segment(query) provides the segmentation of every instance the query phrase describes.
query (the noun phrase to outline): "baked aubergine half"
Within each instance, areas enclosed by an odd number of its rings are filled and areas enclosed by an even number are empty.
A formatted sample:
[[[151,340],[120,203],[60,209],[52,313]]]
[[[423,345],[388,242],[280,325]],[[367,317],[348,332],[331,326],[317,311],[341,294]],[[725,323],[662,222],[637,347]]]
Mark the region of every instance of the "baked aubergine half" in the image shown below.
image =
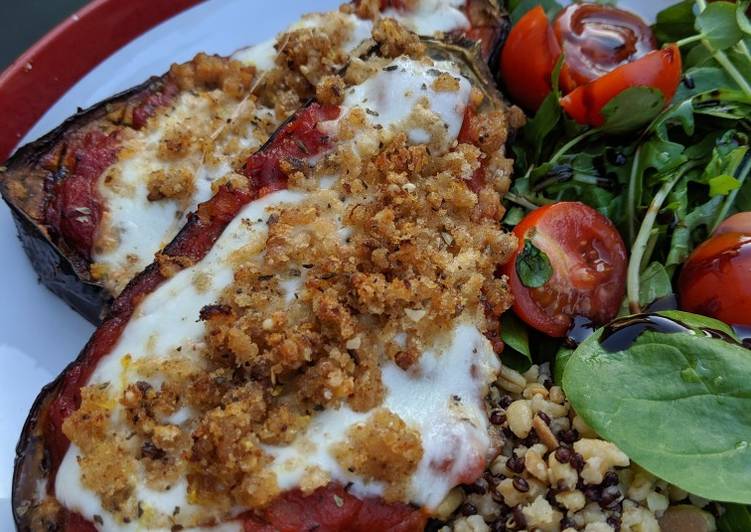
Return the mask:
[[[216,184],[214,197],[199,205],[177,237],[124,289],[78,358],[38,396],[21,436],[14,475],[13,509],[18,530],[183,530],[200,527],[217,530],[292,531],[422,530],[452,488],[477,479],[497,452],[504,436],[488,420],[485,391],[499,371],[498,317],[511,305],[506,279],[494,274],[516,249],[516,238],[501,229],[502,197],[509,185],[512,162],[505,156],[505,140],[522,115],[502,102],[473,44],[422,39],[385,19],[389,34],[364,58],[356,58],[317,87],[316,97],[284,123],[263,147]]]
[[[370,39],[374,21],[388,16],[423,34],[445,33],[479,38],[486,54],[490,54],[499,41],[506,22],[490,0],[429,0],[377,2],[363,1],[342,6],[339,11],[307,15],[276,38],[239,52],[228,58],[200,54],[188,63],[173,66],[168,73],[77,114],[46,136],[18,150],[0,173],[0,191],[12,212],[24,247],[43,283],[87,319],[97,324],[111,298],[120,293],[130,279],[152,262],[155,253],[172,240],[196,206],[213,195],[213,183],[223,178],[268,139],[269,135],[313,94],[325,77],[336,73],[349,59],[375,43]],[[384,27],[375,40],[386,38]]]

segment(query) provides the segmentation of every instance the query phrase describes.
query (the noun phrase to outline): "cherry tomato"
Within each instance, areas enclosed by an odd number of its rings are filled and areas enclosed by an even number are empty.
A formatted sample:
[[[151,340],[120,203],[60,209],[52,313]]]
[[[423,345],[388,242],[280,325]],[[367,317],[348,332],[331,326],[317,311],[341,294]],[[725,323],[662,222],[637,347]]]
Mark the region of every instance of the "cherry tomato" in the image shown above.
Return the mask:
[[[529,111],[536,110],[551,90],[551,73],[561,52],[550,24],[542,7],[536,6],[525,14],[513,27],[502,50],[500,60],[500,71],[508,94],[513,101]]]
[[[620,66],[635,60],[656,49],[656,40],[649,26],[637,15],[612,6],[592,3],[573,3],[563,9],[556,17],[553,24],[554,32],[565,56],[565,63],[562,68],[560,78],[561,86],[565,92],[569,92],[582,85],[602,76]]]
[[[696,248],[684,265],[680,275],[678,284],[681,308],[688,311],[710,316],[731,324],[751,326],[751,211],[734,215],[721,224],[712,236]]]
[[[560,202],[533,210],[513,229],[520,242],[515,255],[504,267],[514,298],[514,311],[525,323],[550,336],[562,337],[570,329],[574,316],[584,316],[598,325],[609,321],[617,314],[624,295],[627,264],[626,248],[620,235],[609,219],[590,207],[578,202]],[[542,286],[531,288],[524,285],[518,273],[517,258],[524,249],[527,240],[546,255],[552,268],[552,274]]]
[[[666,104],[671,100],[681,79],[681,56],[678,48],[674,43],[660,50],[656,50],[633,62],[624,65],[587,84],[579,86],[560,100],[561,106],[577,122],[599,127],[605,121],[600,111],[611,99],[629,87],[645,86],[659,89],[662,93]]]

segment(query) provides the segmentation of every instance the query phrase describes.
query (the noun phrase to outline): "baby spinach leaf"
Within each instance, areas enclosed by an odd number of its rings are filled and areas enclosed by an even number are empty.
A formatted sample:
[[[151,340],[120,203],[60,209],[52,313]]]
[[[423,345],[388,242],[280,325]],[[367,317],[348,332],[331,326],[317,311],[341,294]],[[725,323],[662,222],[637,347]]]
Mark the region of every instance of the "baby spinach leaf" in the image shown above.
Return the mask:
[[[751,530],[751,512],[747,506],[733,504],[725,505],[725,512],[720,518],[717,524],[719,532],[747,532]]]
[[[538,288],[544,285],[549,280],[553,273],[552,267],[548,257],[545,253],[534,245],[531,240],[526,239],[521,253],[517,256],[515,265],[517,274],[521,282],[525,287],[532,288]]]
[[[696,29],[701,33],[714,49],[721,50],[732,47],[742,39],[743,33],[738,24],[738,20],[736,14],[736,7],[734,3],[723,1],[709,3],[707,6],[696,18]]]
[[[557,353],[554,364],[553,380],[556,384],[561,385],[566,365],[570,359],[574,352],[574,350],[564,346],[562,346]]]
[[[501,319],[501,338],[504,342],[506,346],[501,356],[503,364],[518,371],[526,371],[532,364],[532,358],[529,343],[529,336],[528,331],[524,324],[511,312],[506,312]]]
[[[603,332],[602,328],[580,345],[567,362],[563,375],[563,388],[576,412],[604,438],[616,444],[635,462],[657,476],[694,494],[715,500],[745,504],[751,503],[751,449],[749,445],[751,420],[751,352],[738,344],[697,332],[666,333],[646,329],[621,350],[610,352],[602,346]],[[728,327],[717,320],[682,312],[666,311],[658,314],[678,321],[693,331],[708,328],[732,336]]]
[[[664,104],[663,94],[660,90],[649,87],[630,87],[619,94],[608,102],[602,109],[602,115],[606,119],[600,129],[604,132],[612,134],[624,134],[641,128],[649,123],[662,111]]]
[[[508,312],[503,315],[501,322],[501,337],[505,344],[511,347],[522,354],[531,359],[531,355],[529,347],[529,338],[527,329],[513,313]]]
[[[542,152],[546,139],[549,135],[556,127],[560,120],[562,112],[557,98],[552,91],[544,100],[540,107],[533,118],[529,120],[522,130],[522,137],[532,148],[532,160],[538,160]]]

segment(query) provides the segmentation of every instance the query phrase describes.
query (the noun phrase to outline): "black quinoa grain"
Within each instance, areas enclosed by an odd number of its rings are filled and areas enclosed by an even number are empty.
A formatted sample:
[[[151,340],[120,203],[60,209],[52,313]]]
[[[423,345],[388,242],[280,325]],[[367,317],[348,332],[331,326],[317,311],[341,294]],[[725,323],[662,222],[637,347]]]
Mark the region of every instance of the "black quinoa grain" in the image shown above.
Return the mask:
[[[611,486],[603,489],[599,502],[600,506],[605,509],[617,507],[616,506],[621,502],[622,496],[620,489],[616,486]]]
[[[550,418],[545,412],[541,411],[536,414],[549,426],[551,422],[551,420]]]
[[[496,520],[492,522],[489,526],[490,526],[490,531],[493,532],[506,532],[507,530],[505,519],[496,519]]]
[[[619,518],[617,517],[611,516],[606,519],[607,524],[611,526],[614,530],[614,532],[620,532],[621,526],[621,522]]]
[[[563,446],[559,446],[556,450],[554,455],[557,461],[562,464],[568,463],[571,459],[572,455],[572,451],[568,448]]]
[[[466,516],[470,516],[475,515],[479,512],[476,506],[470,503],[464,503],[462,506],[460,512],[461,510],[462,515]]]
[[[519,530],[525,529],[527,524],[526,519],[523,513],[520,505],[514,507],[512,512],[515,528]]]
[[[540,442],[540,438],[539,437],[535,431],[533,431],[529,433],[529,434],[526,438],[521,441],[521,444],[528,448]]]
[[[585,464],[585,460],[581,454],[574,452],[570,459],[570,464],[579,472],[581,472]]]
[[[572,444],[579,439],[579,432],[575,429],[569,429],[571,430],[562,431],[559,435],[559,439],[568,444]]]
[[[611,470],[605,473],[602,485],[603,487],[616,486],[619,482],[619,478],[616,472]]]
[[[525,493],[529,491],[529,485],[527,481],[522,477],[516,477],[513,481],[513,486],[516,490],[520,492]]]
[[[576,528],[576,524],[574,520],[568,516],[563,518],[560,522],[560,528],[561,530],[565,530],[567,528]]]
[[[525,462],[523,457],[519,457],[514,455],[508,459],[506,463],[506,467],[513,472],[519,474],[524,470]]]
[[[487,493],[488,483],[486,479],[480,476],[475,482],[471,484],[466,484],[462,486],[466,494],[474,494],[483,495]]]
[[[494,410],[491,414],[489,419],[492,424],[497,425],[501,425],[506,422],[506,415],[503,411],[499,410]]]
[[[588,486],[583,489],[583,493],[586,499],[590,501],[599,502],[602,496],[602,492],[598,488],[594,486]]]
[[[512,397],[509,395],[505,395],[500,398],[499,402],[499,406],[504,409],[506,409],[510,406],[513,401]]]

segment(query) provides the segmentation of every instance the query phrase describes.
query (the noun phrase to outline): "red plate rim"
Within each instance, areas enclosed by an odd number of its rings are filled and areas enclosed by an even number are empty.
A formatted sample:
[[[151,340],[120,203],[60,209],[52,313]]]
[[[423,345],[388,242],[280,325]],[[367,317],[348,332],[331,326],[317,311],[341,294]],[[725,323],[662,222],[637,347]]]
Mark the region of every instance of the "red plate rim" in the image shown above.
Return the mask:
[[[199,3],[204,0],[94,0],[54,28],[11,64],[0,76],[0,115],[4,124],[0,130],[0,161],[5,160],[23,137],[50,107],[78,81],[102,61],[132,40],[158,24]]]

